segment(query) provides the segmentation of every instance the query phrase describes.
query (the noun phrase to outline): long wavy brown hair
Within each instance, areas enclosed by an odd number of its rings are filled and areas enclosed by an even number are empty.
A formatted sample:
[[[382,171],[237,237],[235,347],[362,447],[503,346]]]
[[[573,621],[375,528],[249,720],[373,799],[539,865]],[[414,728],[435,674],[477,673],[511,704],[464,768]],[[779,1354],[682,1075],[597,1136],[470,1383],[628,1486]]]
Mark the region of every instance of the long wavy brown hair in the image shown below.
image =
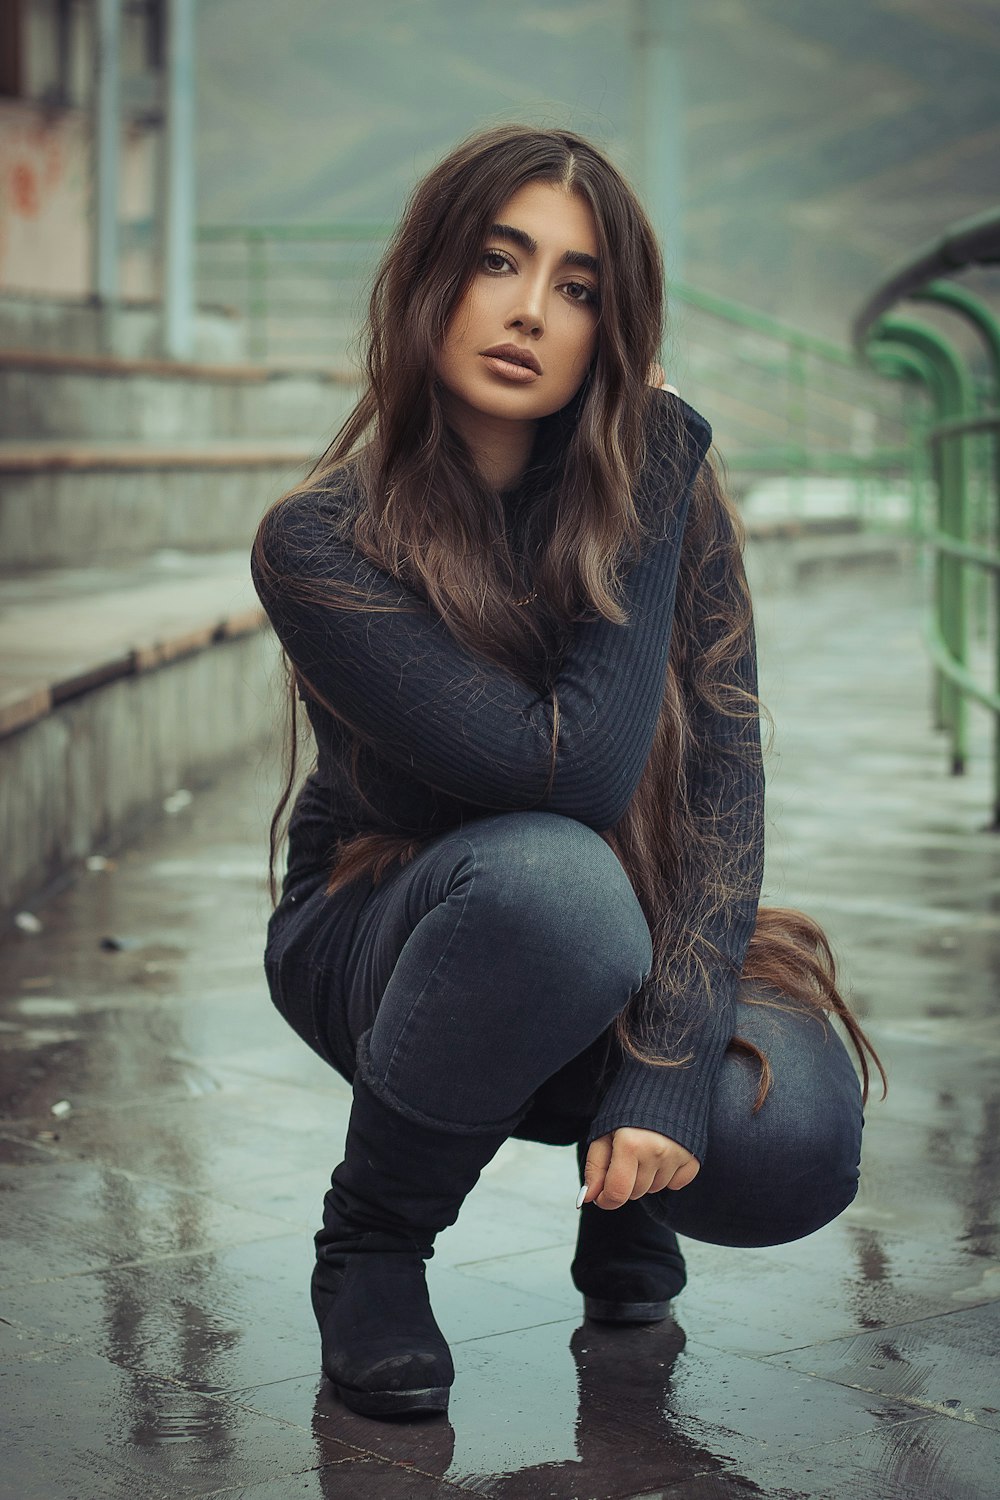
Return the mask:
[[[357,461],[363,497],[351,524],[358,550],[435,609],[458,642],[553,696],[552,775],[559,737],[558,664],[574,622],[590,612],[624,624],[620,587],[624,567],[641,547],[655,518],[643,512],[637,480],[644,463],[652,393],[647,383],[663,334],[663,265],[655,235],[633,191],[611,162],[589,142],[572,133],[514,125],[479,133],[456,148],[415,190],[373,281],[367,329],[365,387],[360,400],[308,477],[274,504],[262,520],[254,545],[255,564],[273,583],[323,609],[366,608],[366,600],[284,571],[276,573],[264,546],[272,518],[293,496],[333,489],[348,458]],[[668,1057],[656,1043],[679,995],[697,986],[711,1005],[712,970],[725,961],[705,933],[720,920],[756,920],[742,972],[748,998],[779,1007],[807,1006],[840,1019],[856,1049],[867,1099],[871,1058],[885,1085],[883,1066],[841,993],[829,941],[813,918],[792,909],[756,906],[755,873],[762,831],[750,818],[728,820],[690,789],[709,766],[724,779],[734,759],[759,756],[759,708],[752,662],[752,611],[742,563],[743,530],[710,454],[693,482],[681,556],[667,682],[651,751],[637,791],[616,826],[601,831],[630,879],[651,931],[654,959],[648,981],[616,1020],[615,1034],[624,1051],[653,1065],[676,1066],[688,1060],[682,1034]],[[435,365],[450,319],[477,269],[489,228],[510,196],[533,181],[557,184],[583,197],[593,213],[602,268],[597,348],[583,388],[565,410],[540,423],[528,478],[537,498],[519,549],[510,541],[501,498],[485,484],[466,445],[444,419]],[[415,855],[423,839],[366,831],[338,844],[326,887],[331,893],[366,872],[376,881]],[[287,780],[271,824],[271,891],[276,900],[275,864],[297,775],[297,696],[311,696],[336,717],[343,717],[286,658],[290,726]],[[671,425],[658,483],[676,496],[691,480],[685,426],[678,403],[665,401],[657,418]],[[734,1045],[759,1059],[758,1108],[772,1083],[769,1063],[754,1046],[737,1038]],[[717,730],[720,714],[734,731],[721,742]]]

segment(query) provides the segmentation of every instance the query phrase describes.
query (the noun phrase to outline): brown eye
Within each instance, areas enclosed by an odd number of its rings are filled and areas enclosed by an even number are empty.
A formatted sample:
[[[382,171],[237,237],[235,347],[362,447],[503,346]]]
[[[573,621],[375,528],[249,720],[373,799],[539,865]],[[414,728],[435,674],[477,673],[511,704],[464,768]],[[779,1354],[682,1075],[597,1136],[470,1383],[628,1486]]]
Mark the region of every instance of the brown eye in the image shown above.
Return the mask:
[[[482,267],[491,273],[499,273],[511,267],[508,259],[502,252],[494,251],[486,251],[482,257]]]

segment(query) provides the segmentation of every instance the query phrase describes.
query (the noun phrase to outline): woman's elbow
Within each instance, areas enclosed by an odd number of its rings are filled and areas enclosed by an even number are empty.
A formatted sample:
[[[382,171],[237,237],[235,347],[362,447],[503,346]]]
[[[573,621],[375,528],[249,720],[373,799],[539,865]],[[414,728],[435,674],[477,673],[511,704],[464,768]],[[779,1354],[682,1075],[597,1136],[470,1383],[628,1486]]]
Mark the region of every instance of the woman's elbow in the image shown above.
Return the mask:
[[[614,827],[625,814],[634,796],[641,774],[623,763],[621,755],[609,749],[607,753],[595,754],[593,750],[575,763],[569,762],[558,766],[552,795],[547,804],[549,810],[569,816],[599,832],[604,832]]]

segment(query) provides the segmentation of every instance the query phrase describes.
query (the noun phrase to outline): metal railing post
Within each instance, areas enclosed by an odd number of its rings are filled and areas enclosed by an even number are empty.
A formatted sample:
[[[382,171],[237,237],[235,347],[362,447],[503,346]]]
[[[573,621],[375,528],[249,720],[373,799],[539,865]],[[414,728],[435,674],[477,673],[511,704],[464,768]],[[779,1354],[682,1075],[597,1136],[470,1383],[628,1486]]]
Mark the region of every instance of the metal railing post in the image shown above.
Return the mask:
[[[940,372],[935,363],[915,348],[891,342],[887,337],[872,337],[868,347],[869,358],[883,373],[907,380],[908,384],[918,383],[930,394],[934,416],[915,437],[913,464],[915,497],[912,518],[914,536],[918,538],[937,528],[944,480],[940,470],[940,450],[928,442],[927,429],[941,419],[945,407],[945,397]],[[948,728],[947,679],[938,666],[933,663],[930,694],[932,723],[936,730]],[[935,633],[942,634],[942,554],[935,550],[930,560],[930,607]],[[926,500],[927,486],[931,487],[934,526]]]
[[[787,383],[787,407],[788,441],[791,460],[791,487],[795,507],[801,519],[805,509],[805,490],[808,462],[808,414],[807,375],[804,350],[794,345],[788,349]]]
[[[191,359],[195,346],[195,313],[196,297],[194,285],[195,210],[194,123],[195,95],[195,0],[170,0],[167,9],[167,66],[164,80],[165,100],[165,170],[162,177],[164,238],[163,255],[162,347],[167,358]]]
[[[936,368],[938,379],[935,394],[939,420],[960,419],[973,415],[974,395],[970,374],[952,345],[933,329],[914,320],[895,316],[883,316],[870,335],[877,341],[884,339],[916,349]],[[968,571],[959,557],[941,552],[935,574],[937,601],[935,614],[939,632],[949,653],[963,672],[968,667]],[[939,531],[963,544],[971,541],[967,495],[967,472],[964,437],[957,435],[942,440],[935,448],[938,495]],[[946,675],[941,682],[940,700],[941,718],[951,737],[951,768],[954,775],[965,772],[968,754],[968,698],[954,679]]]
[[[263,236],[250,232],[247,238],[248,313],[250,334],[250,345],[252,353],[261,358],[266,358],[268,350],[267,326],[268,322],[267,289],[267,242]]]
[[[881,340],[870,345],[869,358],[875,368],[889,377],[903,380],[905,420],[906,427],[912,436],[910,459],[912,498],[910,522],[912,535],[916,540],[927,527],[926,500],[929,482],[933,475],[931,456],[927,443],[928,424],[923,406],[914,400],[915,391],[928,392],[937,409],[939,382],[935,366],[914,349],[894,346]]]
[[[94,22],[93,170],[91,206],[92,292],[98,311],[100,346],[104,353],[117,353],[120,294],[120,227],[119,220],[121,117],[121,38],[122,16],[121,0],[98,0]]]
[[[1000,322],[986,303],[967,288],[948,281],[937,280],[914,292],[913,299],[944,307],[971,325],[980,336],[987,357],[988,379],[982,409],[1000,409]],[[977,517],[977,534],[985,541],[992,533],[1000,543],[1000,441],[995,434],[981,437],[972,441],[983,444],[984,461],[982,467],[984,486]],[[979,623],[988,629],[988,579],[977,573],[984,587],[979,596]],[[992,593],[996,609],[995,622],[1000,622],[1000,579],[994,578]],[[1000,720],[997,724],[997,758],[1000,763]],[[998,680],[1000,680],[1000,649],[998,649]],[[976,473],[981,467],[975,464]],[[989,457],[992,449],[992,465]]]

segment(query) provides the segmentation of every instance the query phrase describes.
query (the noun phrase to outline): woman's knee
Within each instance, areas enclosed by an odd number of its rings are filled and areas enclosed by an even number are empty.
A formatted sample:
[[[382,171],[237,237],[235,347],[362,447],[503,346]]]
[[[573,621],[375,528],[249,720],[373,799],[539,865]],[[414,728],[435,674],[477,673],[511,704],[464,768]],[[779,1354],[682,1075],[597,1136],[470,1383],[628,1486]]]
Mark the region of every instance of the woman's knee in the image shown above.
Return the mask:
[[[739,1034],[766,1055],[774,1080],[761,1108],[755,1110],[761,1067],[754,1057],[729,1049],[713,1099],[706,1162],[692,1185],[671,1196],[670,1222],[683,1233],[713,1242],[747,1246],[782,1243],[804,1237],[836,1218],[853,1200],[858,1189],[862,1118],[860,1088],[845,1046],[825,1017],[813,1010],[778,1011],[769,1007],[741,1005]]]
[[[571,993],[574,985],[605,984],[612,975],[628,992],[638,988],[653,963],[648,925],[622,866],[608,844],[584,823],[542,811],[492,816],[465,825],[461,833],[475,860],[476,897],[488,911],[493,942],[510,941],[527,953],[542,954],[565,975]]]

